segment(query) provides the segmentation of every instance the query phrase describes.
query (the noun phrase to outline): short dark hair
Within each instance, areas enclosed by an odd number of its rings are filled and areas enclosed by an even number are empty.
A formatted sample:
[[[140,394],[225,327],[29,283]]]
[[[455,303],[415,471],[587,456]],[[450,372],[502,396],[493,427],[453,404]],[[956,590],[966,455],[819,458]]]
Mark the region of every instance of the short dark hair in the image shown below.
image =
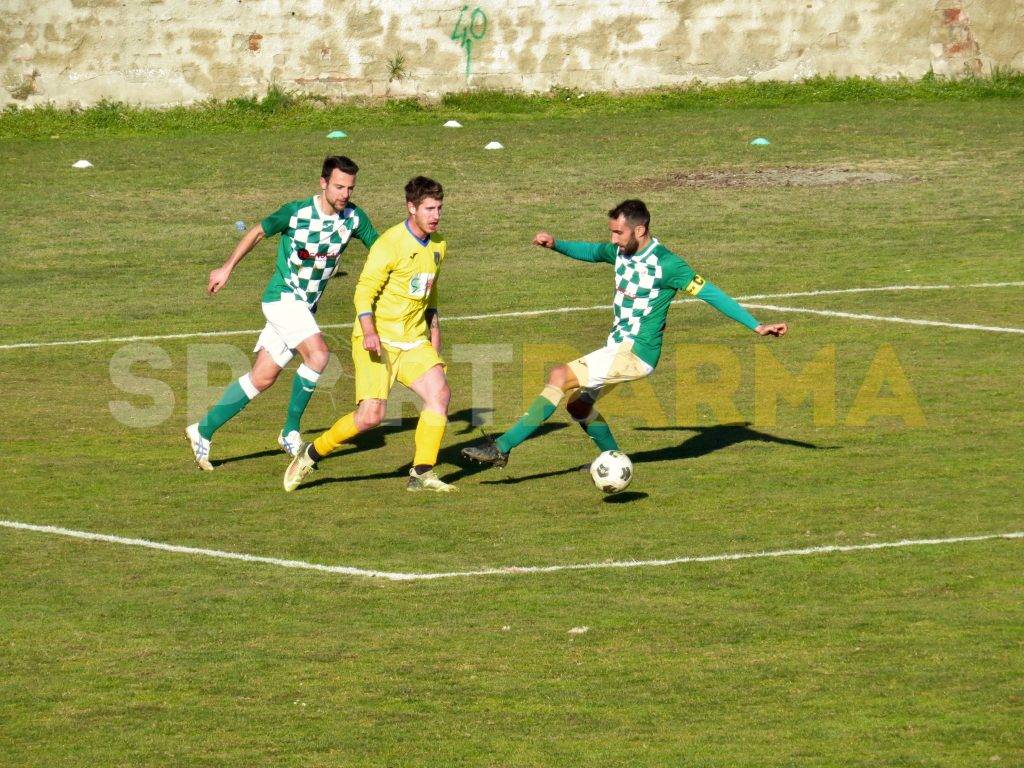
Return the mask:
[[[609,211],[608,215],[610,219],[616,219],[623,216],[630,226],[637,226],[642,225],[649,230],[650,226],[650,213],[645,203],[637,199],[629,199],[620,203]]]
[[[417,207],[425,199],[429,197],[439,200],[443,200],[443,188],[441,184],[425,176],[417,176],[409,180],[405,187],[406,201]]]
[[[347,156],[329,156],[324,159],[322,169],[322,179],[329,180],[334,170],[338,170],[349,175],[354,175],[358,173],[359,168],[357,164]]]

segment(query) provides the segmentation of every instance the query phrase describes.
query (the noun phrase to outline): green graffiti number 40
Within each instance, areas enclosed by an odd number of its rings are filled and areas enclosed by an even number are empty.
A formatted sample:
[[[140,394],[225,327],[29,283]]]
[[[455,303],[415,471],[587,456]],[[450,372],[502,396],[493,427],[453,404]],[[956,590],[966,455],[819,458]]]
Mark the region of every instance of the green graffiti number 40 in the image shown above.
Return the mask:
[[[451,39],[459,41],[466,53],[466,79],[470,77],[472,69],[472,47],[474,42],[482,39],[486,35],[488,21],[486,14],[481,8],[477,7],[472,10],[467,23],[464,22],[465,16],[470,6],[464,5],[461,10],[451,35]]]

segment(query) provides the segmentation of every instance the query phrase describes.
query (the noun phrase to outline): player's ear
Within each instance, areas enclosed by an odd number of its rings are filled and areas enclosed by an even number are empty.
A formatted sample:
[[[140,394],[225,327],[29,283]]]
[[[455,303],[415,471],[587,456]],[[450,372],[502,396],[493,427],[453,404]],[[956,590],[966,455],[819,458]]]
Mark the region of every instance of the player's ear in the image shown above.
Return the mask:
[[[416,206],[414,203],[407,201],[407,206],[408,212],[410,216],[414,216],[416,212]]]

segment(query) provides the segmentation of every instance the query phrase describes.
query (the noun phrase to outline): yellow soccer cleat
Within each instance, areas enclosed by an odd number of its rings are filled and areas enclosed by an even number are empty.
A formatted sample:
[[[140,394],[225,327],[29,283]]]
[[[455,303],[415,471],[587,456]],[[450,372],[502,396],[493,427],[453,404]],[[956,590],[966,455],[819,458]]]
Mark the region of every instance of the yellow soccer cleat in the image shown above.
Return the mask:
[[[415,492],[427,490],[436,492],[445,493],[458,491],[457,486],[443,482],[432,469],[418,475],[414,469],[410,469],[410,477],[406,487],[408,491]]]
[[[307,444],[302,444],[297,453],[287,468],[284,475],[283,482],[283,487],[286,492],[294,491],[311,472],[316,468],[316,464],[313,460],[309,458],[307,451]]]

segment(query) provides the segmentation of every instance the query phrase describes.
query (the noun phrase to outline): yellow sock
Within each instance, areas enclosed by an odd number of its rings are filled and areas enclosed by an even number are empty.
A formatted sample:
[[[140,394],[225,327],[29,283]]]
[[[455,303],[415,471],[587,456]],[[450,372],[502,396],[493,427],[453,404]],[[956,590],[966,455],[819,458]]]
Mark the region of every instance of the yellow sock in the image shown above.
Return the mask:
[[[424,410],[420,415],[415,433],[415,450],[413,462],[414,466],[424,465],[435,466],[437,458],[448,420],[445,414]]]
[[[355,436],[358,432],[355,423],[355,415],[352,411],[334,423],[332,427],[319,436],[313,443],[314,448],[321,456],[325,456],[336,450],[341,444]]]

